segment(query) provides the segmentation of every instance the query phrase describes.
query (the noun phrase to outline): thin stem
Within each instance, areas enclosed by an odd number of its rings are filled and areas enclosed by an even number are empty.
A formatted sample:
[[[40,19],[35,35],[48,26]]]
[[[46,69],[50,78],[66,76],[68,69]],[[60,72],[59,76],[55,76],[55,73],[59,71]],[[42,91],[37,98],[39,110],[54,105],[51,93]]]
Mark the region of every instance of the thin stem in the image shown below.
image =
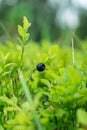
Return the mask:
[[[87,52],[83,47],[79,38],[75,35],[74,34],[75,41],[76,39],[77,44],[79,44],[84,54],[87,55]]]
[[[24,46],[23,44],[22,49],[21,56],[19,64],[19,68],[21,66],[23,58],[24,52]]]
[[[72,37],[71,41],[72,47],[72,60],[73,66],[75,62],[74,53],[74,42]]]
[[[2,28],[9,38],[12,40],[11,36],[10,35],[3,24],[0,22],[0,24]]]

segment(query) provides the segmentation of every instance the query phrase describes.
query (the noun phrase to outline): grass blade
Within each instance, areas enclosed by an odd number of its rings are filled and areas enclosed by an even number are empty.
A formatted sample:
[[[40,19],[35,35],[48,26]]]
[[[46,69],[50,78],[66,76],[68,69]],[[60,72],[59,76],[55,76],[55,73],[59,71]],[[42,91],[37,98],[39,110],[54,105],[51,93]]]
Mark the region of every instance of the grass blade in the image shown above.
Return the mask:
[[[23,75],[21,71],[19,69],[19,78],[23,88],[26,98],[31,105],[33,104],[32,98],[30,93],[29,88],[27,85]],[[43,128],[40,122],[38,115],[37,116],[37,111],[35,110],[34,109],[33,113],[35,117],[34,120],[38,129],[39,130],[43,130]]]

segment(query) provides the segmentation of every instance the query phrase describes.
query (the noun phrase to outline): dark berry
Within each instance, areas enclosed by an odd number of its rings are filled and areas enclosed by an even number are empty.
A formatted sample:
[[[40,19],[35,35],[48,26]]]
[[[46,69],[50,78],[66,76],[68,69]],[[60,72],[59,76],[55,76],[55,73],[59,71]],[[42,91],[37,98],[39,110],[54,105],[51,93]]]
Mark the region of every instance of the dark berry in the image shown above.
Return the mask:
[[[47,98],[43,99],[42,102],[43,104],[49,101],[48,100]]]
[[[45,70],[45,64],[43,63],[39,63],[36,65],[36,69],[41,72],[41,71]]]

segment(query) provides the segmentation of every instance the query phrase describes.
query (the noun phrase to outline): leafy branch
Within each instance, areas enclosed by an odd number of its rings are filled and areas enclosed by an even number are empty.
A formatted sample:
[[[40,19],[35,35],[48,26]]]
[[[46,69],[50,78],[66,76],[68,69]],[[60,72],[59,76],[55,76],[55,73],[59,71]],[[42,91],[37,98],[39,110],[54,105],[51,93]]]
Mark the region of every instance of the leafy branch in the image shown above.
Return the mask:
[[[19,37],[17,38],[19,42],[21,45],[21,55],[19,63],[19,68],[21,66],[23,58],[24,53],[25,45],[29,38],[30,34],[29,35],[28,30],[31,25],[31,24],[25,16],[23,18],[23,26],[19,25],[18,26],[18,32],[20,36],[20,39]]]

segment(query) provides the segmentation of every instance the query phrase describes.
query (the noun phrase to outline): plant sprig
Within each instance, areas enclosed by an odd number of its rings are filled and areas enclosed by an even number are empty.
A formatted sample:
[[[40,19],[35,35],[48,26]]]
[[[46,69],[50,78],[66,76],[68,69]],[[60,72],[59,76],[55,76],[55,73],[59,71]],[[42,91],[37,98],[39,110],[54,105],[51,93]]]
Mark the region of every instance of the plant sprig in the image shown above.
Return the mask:
[[[31,25],[31,24],[25,16],[23,18],[23,26],[19,25],[18,26],[18,32],[20,36],[20,39],[19,37],[17,38],[19,42],[21,45],[21,57],[19,63],[19,68],[21,66],[23,58],[25,45],[26,43],[29,39],[30,33],[29,35],[28,30]]]

